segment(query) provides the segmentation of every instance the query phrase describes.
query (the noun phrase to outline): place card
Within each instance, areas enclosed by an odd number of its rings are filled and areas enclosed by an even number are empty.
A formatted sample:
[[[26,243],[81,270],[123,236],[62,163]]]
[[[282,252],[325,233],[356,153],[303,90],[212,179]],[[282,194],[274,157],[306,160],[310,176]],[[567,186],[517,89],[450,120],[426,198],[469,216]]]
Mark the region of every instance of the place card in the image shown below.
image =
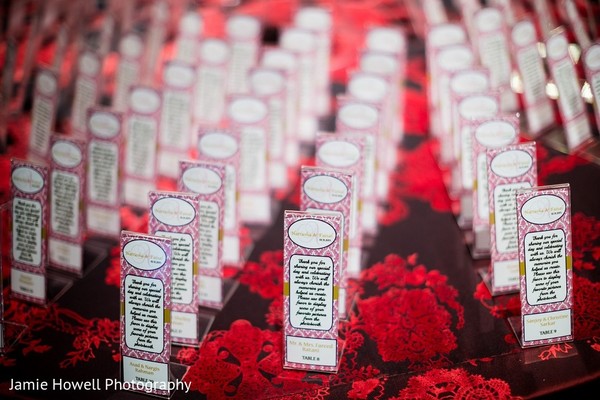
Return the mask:
[[[180,161],[180,172],[178,184],[179,190],[191,191],[196,194],[199,202],[198,214],[199,228],[197,228],[199,239],[200,253],[197,265],[200,286],[198,294],[199,305],[208,308],[220,310],[223,306],[225,297],[224,292],[223,253],[223,237],[225,210],[225,196],[226,168],[225,164],[205,161]]]
[[[537,186],[537,169],[536,146],[535,142],[528,142],[495,149],[487,149],[487,156],[488,190],[491,261],[485,280],[492,295],[519,292],[518,232],[516,202],[516,191]]]
[[[457,132],[460,136],[460,157],[457,165],[461,179],[460,204],[460,214],[458,220],[459,226],[464,229],[470,229],[472,226],[473,214],[472,195],[474,178],[473,165],[472,161],[473,157],[473,145],[472,140],[471,125],[474,120],[496,116],[500,111],[499,98],[497,94],[489,92],[487,93],[471,94],[455,98],[458,119]]]
[[[545,0],[532,0],[532,4],[535,14],[538,19],[538,23],[541,34],[543,41],[546,41],[550,35],[552,30],[557,27],[557,23],[553,12],[550,10],[548,2]]]
[[[170,393],[170,367],[169,363],[171,350],[171,268],[172,254],[171,239],[127,231],[122,231],[120,245],[121,284],[120,294],[121,310],[120,314],[121,328],[121,378],[129,390],[168,397]]]
[[[284,49],[291,51],[296,55],[298,64],[298,77],[299,81],[298,92],[298,106],[297,133],[300,144],[313,145],[316,134],[318,130],[317,100],[316,73],[316,62],[318,47],[318,37],[316,33],[307,29],[292,26],[284,27],[281,32],[279,40],[279,45]]]
[[[171,17],[171,6],[168,0],[159,0],[153,2],[148,8],[149,19],[146,34],[146,50],[144,60],[145,70],[142,79],[143,82],[153,82],[160,79],[159,73],[161,70],[159,65],[161,54],[167,38]]]
[[[573,340],[573,293],[571,215],[570,190],[569,183],[518,190],[516,196],[518,216],[521,314],[518,326],[521,332],[517,336],[522,347],[538,346],[569,341]]]
[[[158,173],[169,178],[177,178],[179,171],[179,160],[189,158],[192,141],[192,125],[193,93],[195,74],[195,69],[193,65],[178,61],[166,61],[162,69],[163,78],[162,103],[158,141]]]
[[[581,50],[585,50],[590,46],[591,42],[590,36],[587,30],[586,25],[582,19],[582,17],[577,9],[577,6],[573,0],[564,0],[562,3],[568,21],[575,36],[576,40],[579,45]]]
[[[268,156],[269,144],[268,140],[269,118],[268,106],[265,100],[255,95],[236,95],[231,97],[227,105],[228,128],[235,131],[239,132],[240,142],[239,184],[240,196],[240,218],[243,223],[265,225],[271,223],[271,201],[269,183]]]
[[[74,93],[71,116],[71,130],[73,135],[82,136],[86,135],[88,113],[87,112],[89,108],[95,106],[98,102],[102,93],[101,79],[102,79],[103,60],[99,53],[90,49],[86,49],[78,56],[77,71],[77,77],[74,84]]]
[[[494,117],[478,120],[473,123],[471,129],[473,148],[473,153],[471,162],[474,178],[472,195],[473,215],[472,228],[473,236],[473,254],[475,258],[488,257],[490,253],[489,204],[488,197],[487,150],[500,148],[518,143],[519,139],[519,121],[516,115],[502,114]]]
[[[288,183],[287,171],[285,161],[286,138],[285,111],[286,92],[285,79],[285,74],[279,69],[263,67],[255,67],[250,69],[248,77],[250,92],[258,96],[264,100],[268,106],[269,124],[269,131],[268,138],[269,146],[268,151],[269,187],[272,189],[284,189]]]
[[[363,233],[367,235],[375,235],[378,229],[377,214],[378,206],[375,187],[377,175],[377,138],[381,136],[381,110],[378,106],[363,102],[357,101],[346,96],[338,96],[338,108],[336,114],[336,133],[342,135],[356,135],[364,138],[364,161],[361,191],[359,195],[361,205],[360,216]]]
[[[449,86],[451,101],[451,128],[450,135],[452,139],[448,144],[451,148],[451,178],[449,190],[449,194],[453,197],[460,193],[461,184],[460,177],[460,169],[456,165],[460,161],[461,149],[461,138],[459,124],[459,119],[457,101],[468,95],[474,94],[487,93],[490,89],[489,69],[480,67],[474,67],[456,71],[450,75]]]
[[[143,41],[140,35],[134,32],[130,32],[121,37],[119,44],[119,59],[115,81],[115,87],[112,102],[112,107],[118,111],[124,112],[128,109],[130,92],[131,88],[140,82],[143,70],[143,66],[142,62],[144,54],[144,46]]]
[[[126,124],[127,134],[125,138],[123,200],[126,205],[147,209],[148,192],[156,189],[156,183],[157,169],[156,165],[157,155],[157,145],[160,122],[160,116],[162,105],[162,97],[161,92],[148,86],[136,85],[131,90],[128,110],[126,114]]]
[[[179,21],[178,28],[177,37],[175,40],[175,59],[185,63],[194,64],[197,62],[197,57],[196,59],[198,43],[201,40],[203,28],[203,21],[202,17],[196,9],[192,10],[186,11]]]
[[[12,201],[11,220],[12,230],[11,243],[11,294],[15,298],[37,304],[45,304],[47,300],[46,282],[47,251],[47,222],[49,218],[48,202],[49,198],[49,178],[48,167],[36,164],[29,161],[17,159],[11,159],[11,197]]]
[[[330,113],[331,109],[330,88],[330,65],[332,42],[333,19],[331,10],[323,6],[311,5],[302,5],[295,13],[293,17],[293,23],[296,27],[309,30],[315,33],[317,37],[316,45],[315,74],[317,97],[316,111],[319,116],[324,116]]]
[[[86,228],[84,205],[86,182],[86,140],[55,134],[51,137],[50,160],[50,178],[49,182],[50,204],[48,242],[48,249],[49,265],[54,268],[79,275],[83,274],[83,249]]]
[[[338,371],[341,352],[338,340],[338,295],[342,241],[341,226],[342,216],[336,215],[284,210],[284,319],[284,368],[330,372]]]
[[[35,83],[33,97],[33,104],[31,114],[31,125],[29,137],[29,145],[28,149],[30,153],[36,160],[45,161],[49,152],[51,131],[53,132],[54,128],[59,99],[58,74],[54,69],[46,66],[38,67]]]
[[[277,46],[263,46],[260,64],[265,67],[279,69],[285,76],[285,91],[286,95],[285,104],[285,116],[284,120],[285,130],[285,161],[289,170],[293,170],[298,166],[300,157],[299,141],[297,137],[297,124],[299,108],[299,85],[298,62],[295,53]]]
[[[315,158],[316,166],[329,168],[340,169],[351,172],[355,178],[351,195],[351,200],[355,205],[357,212],[356,223],[353,225],[355,229],[355,234],[350,239],[347,256],[346,270],[348,277],[355,278],[359,276],[362,264],[362,256],[363,238],[361,212],[361,199],[360,195],[363,176],[365,138],[361,136],[336,134],[320,132],[317,136],[316,141],[316,151]]]
[[[392,171],[396,165],[396,154],[397,146],[391,142],[392,140],[393,119],[396,118],[397,111],[391,108],[393,105],[394,85],[389,76],[383,76],[380,74],[359,70],[350,72],[346,89],[346,95],[358,101],[371,104],[379,109],[380,128],[376,136],[376,156],[378,161],[376,169],[382,169],[386,171]]]
[[[434,73],[439,76],[437,78],[438,101],[437,108],[433,110],[438,113],[440,119],[438,137],[439,135],[440,148],[438,157],[440,162],[444,165],[451,165],[453,157],[452,136],[452,99],[450,89],[450,78],[454,72],[465,69],[472,68],[476,63],[475,55],[470,46],[463,44],[456,44],[442,47],[433,54],[436,67]]]
[[[538,40],[535,26],[533,21],[526,19],[516,23],[512,29],[511,34],[513,52],[514,56],[513,58],[516,68],[520,75],[522,85],[524,109],[528,127],[527,134],[531,137],[537,137],[555,123],[554,109],[550,99],[546,93],[547,76],[543,60],[540,55],[538,48]]]
[[[486,67],[490,70],[490,75],[492,88],[500,91],[501,106],[502,112],[509,112],[518,110],[519,106],[517,97],[511,87],[512,65],[511,61],[510,50],[506,21],[501,10],[498,8],[489,6],[480,8],[473,16],[473,20],[476,33],[475,45],[482,65]]]
[[[223,130],[200,130],[197,148],[197,158],[201,161],[212,161],[225,165],[224,191],[223,244],[223,264],[241,267],[242,256],[241,251],[240,233],[241,227],[239,197],[239,177],[240,149],[241,145],[239,132]]]
[[[198,48],[198,55],[199,59],[196,71],[196,76],[194,90],[194,110],[193,114],[195,124],[201,126],[217,126],[224,116],[226,99],[226,93],[229,59],[230,61],[231,53],[230,45],[222,39],[216,38],[207,38],[200,41]]]
[[[551,76],[558,90],[558,107],[563,124],[567,147],[569,152],[577,151],[589,143],[593,137],[590,124],[588,120],[584,101],[580,93],[579,79],[573,61],[570,56],[568,49],[569,44],[564,28],[558,28],[550,33],[546,43],[547,61]]]
[[[582,58],[587,82],[588,82],[594,100],[593,103],[594,111],[597,128],[600,129],[600,41],[596,41],[587,48],[584,53]]]
[[[87,130],[88,134],[86,155],[87,159],[87,175],[86,179],[87,193],[85,205],[87,232],[89,236],[99,236],[118,239],[122,227],[120,212],[122,194],[119,178],[122,163],[121,156],[121,151],[123,132],[123,117],[121,113],[105,108],[94,107],[88,110],[88,117]]]
[[[440,48],[447,46],[467,43],[467,34],[465,28],[461,23],[449,22],[428,26],[425,39],[425,44],[426,60],[433,61],[427,63],[427,75],[429,78],[429,85],[427,85],[427,92],[429,115],[429,124],[432,135],[436,137],[440,137],[441,122],[438,113],[439,96],[437,74],[433,72],[440,66],[434,63],[434,54],[438,52]]]
[[[260,21],[257,17],[251,15],[237,14],[233,14],[228,17],[225,27],[226,35],[226,39],[231,49],[231,54],[227,84],[227,93],[232,94],[248,93],[249,89],[247,77],[248,71],[257,64],[261,42],[262,29],[262,25]]]
[[[340,232],[343,244],[341,256],[340,269],[339,302],[339,319],[347,319],[347,309],[346,305],[347,297],[348,277],[347,270],[349,243],[356,233],[356,221],[358,217],[357,204],[353,201],[353,195],[355,176],[351,173],[337,169],[306,166],[301,166],[300,173],[300,211],[325,211],[342,216]]]

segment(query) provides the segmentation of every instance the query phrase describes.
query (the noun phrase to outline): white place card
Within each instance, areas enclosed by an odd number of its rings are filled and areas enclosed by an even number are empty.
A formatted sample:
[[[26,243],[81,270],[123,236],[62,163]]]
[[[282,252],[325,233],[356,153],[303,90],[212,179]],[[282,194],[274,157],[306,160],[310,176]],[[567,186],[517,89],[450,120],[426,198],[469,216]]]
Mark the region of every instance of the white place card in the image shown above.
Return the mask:
[[[564,127],[564,133],[568,149],[571,152],[576,151],[588,144],[592,138],[591,127],[588,120],[584,101],[581,95],[578,75],[568,50],[569,45],[566,33],[563,28],[558,28],[551,33],[546,42],[547,61],[551,76],[558,90],[558,106]]]
[[[269,110],[266,101],[256,95],[235,95],[229,101],[227,107],[228,126],[232,130],[239,132],[240,142],[239,184],[240,196],[240,221],[250,224],[269,224],[271,220],[271,200],[269,184],[268,153],[269,145],[268,137],[269,121]]]
[[[378,228],[377,216],[378,206],[376,193],[377,161],[378,150],[377,145],[377,138],[381,136],[382,121],[381,116],[381,108],[375,105],[355,100],[341,95],[338,99],[338,107],[336,115],[336,133],[342,135],[357,135],[364,139],[364,160],[361,190],[359,197],[361,206],[360,215],[363,233],[369,235],[376,235]]]
[[[86,135],[88,113],[87,112],[90,107],[96,106],[102,93],[102,79],[103,59],[99,53],[90,49],[86,49],[78,56],[77,71],[77,77],[74,84],[74,93],[71,116],[71,129],[73,135],[82,136]]]
[[[133,87],[130,93],[128,110],[126,114],[126,125],[127,133],[125,139],[123,198],[125,204],[146,209],[148,192],[156,189],[157,163],[157,146],[162,105],[162,97],[160,92],[150,87],[138,85]]]
[[[535,26],[532,20],[525,19],[515,24],[511,32],[512,45],[516,69],[519,73],[523,92],[523,100],[528,129],[527,134],[531,137],[537,137],[544,131],[551,127],[555,122],[554,108],[550,99],[546,94],[547,76],[543,60],[540,55],[538,48],[538,40]]]
[[[544,186],[518,190],[516,199],[517,205],[519,241],[520,287],[521,311],[520,322],[521,334],[519,338],[522,347],[538,346],[569,341],[573,341],[573,292],[571,214],[570,188],[567,183],[562,185]]]
[[[120,298],[121,310],[120,314],[121,330],[120,344],[121,358],[121,378],[128,390],[167,397],[171,394],[170,379],[171,329],[171,270],[172,252],[171,239],[127,231],[121,233],[120,249],[121,281]]]
[[[474,14],[474,26],[476,30],[477,37],[476,41],[478,54],[482,65],[486,67],[490,70],[490,75],[492,88],[500,91],[502,111],[509,112],[518,110],[519,106],[517,97],[511,87],[512,66],[506,21],[501,10],[495,7],[483,7]]]
[[[351,231],[347,261],[347,271],[348,277],[353,278],[358,277],[360,273],[362,265],[362,252],[363,242],[362,219],[360,218],[361,208],[361,197],[360,197],[363,175],[365,139],[361,136],[336,134],[320,132],[317,136],[316,143],[316,151],[315,158],[316,166],[329,168],[340,169],[352,172],[355,178],[353,186],[352,197],[352,201],[357,210],[356,219],[354,226],[355,230]]]
[[[240,151],[241,145],[239,132],[223,130],[202,130],[199,134],[197,146],[197,158],[201,161],[212,161],[225,165],[224,191],[223,246],[223,264],[241,267],[242,256],[241,252],[240,233],[241,226],[239,196],[239,177]]]
[[[12,201],[11,220],[12,230],[11,243],[11,288],[12,296],[19,299],[38,304],[45,304],[47,300],[46,283],[46,273],[48,245],[47,240],[47,226],[49,215],[48,205],[49,199],[48,168],[25,160],[11,159],[11,197]]]
[[[83,248],[86,230],[84,199],[86,191],[86,140],[55,134],[51,137],[50,160],[50,179],[49,183],[50,199],[50,219],[48,241],[48,247],[49,265],[55,268],[80,275],[83,273]]]
[[[129,105],[129,101],[130,89],[135,85],[139,83],[143,72],[143,66],[142,62],[144,54],[144,46],[142,38],[139,34],[131,32],[126,34],[120,39],[119,46],[119,60],[117,69],[115,87],[112,102],[112,107],[118,111],[125,112]]]
[[[342,217],[337,215],[285,210],[284,215],[284,256],[283,261],[284,277],[284,356],[283,365],[285,369],[296,369],[326,372],[336,372],[339,366],[340,352],[338,335],[338,292],[340,275],[341,249],[342,245],[341,224]]]
[[[175,59],[185,63],[194,64],[197,62],[197,48],[202,36],[204,23],[201,14],[196,10],[189,10],[184,13],[179,22],[178,27],[177,37],[175,40]]]
[[[45,161],[49,151],[51,131],[53,133],[59,98],[59,86],[58,75],[56,71],[49,67],[39,67],[37,73],[35,82],[31,115],[31,125],[29,137],[29,152],[36,158]]]
[[[594,101],[593,100],[595,119],[597,127],[600,130],[600,41],[596,41],[588,47],[584,53],[582,58],[586,76],[586,79],[589,85]]]
[[[224,230],[226,178],[226,164],[204,161],[180,161],[180,174],[178,184],[179,189],[196,193],[199,201],[198,217],[199,221],[199,228],[198,230],[200,251],[198,263],[199,288],[198,297],[200,306],[220,310],[224,305],[224,283],[223,258],[224,248],[223,244]]]
[[[317,96],[316,112],[320,116],[326,116],[331,110],[330,81],[330,65],[332,42],[333,19],[331,10],[323,6],[313,5],[303,5],[295,13],[293,17],[293,24],[297,27],[315,32],[317,36],[316,48],[315,73]]]
[[[227,79],[229,72],[229,65],[231,54],[230,45],[222,39],[216,38],[206,38],[198,44],[198,64],[196,68],[196,75],[194,89],[194,109],[193,113],[195,125],[204,126],[217,126],[224,116],[227,88]]]
[[[228,17],[225,28],[227,41],[231,49],[231,56],[229,66],[229,72],[227,82],[227,93],[234,94],[247,93],[249,89],[247,78],[248,71],[257,64],[261,42],[262,28],[262,22],[256,17],[251,15],[237,14],[233,14]]]
[[[490,265],[488,271],[487,284],[493,296],[506,293],[519,292],[518,231],[516,205],[516,190],[537,186],[537,167],[536,146],[535,142],[528,142],[495,149],[487,150],[488,189],[490,236]]]
[[[312,144],[318,130],[317,102],[316,69],[316,63],[318,47],[318,37],[316,33],[310,30],[291,26],[283,28],[279,40],[279,45],[283,48],[292,52],[296,55],[298,63],[298,77],[299,81],[298,92],[298,107],[297,134],[299,142],[305,144]]]
[[[269,129],[268,140],[269,144],[268,153],[269,185],[271,189],[284,189],[288,183],[287,171],[285,162],[286,138],[286,122],[285,115],[286,95],[285,76],[284,72],[278,69],[263,67],[256,67],[250,69],[248,77],[250,92],[260,97],[267,103],[269,118]]]
[[[179,171],[179,160],[189,158],[192,144],[192,127],[193,93],[195,74],[195,69],[192,64],[176,61],[166,61],[162,69],[163,75],[162,104],[158,142],[158,173],[169,178],[177,178]]]
[[[285,105],[285,116],[284,120],[285,130],[285,160],[287,167],[291,170],[298,166],[300,156],[299,141],[297,135],[297,124],[299,109],[299,84],[298,63],[296,54],[289,50],[284,49],[278,46],[263,46],[261,58],[261,65],[268,68],[273,68],[281,70],[285,75],[285,90],[286,94]]]
[[[85,206],[87,231],[90,236],[101,236],[118,239],[121,229],[121,220],[120,211],[122,195],[119,174],[122,167],[121,153],[122,149],[123,125],[123,117],[121,113],[104,108],[94,108],[88,110],[87,137],[87,174],[86,181],[87,185]]]

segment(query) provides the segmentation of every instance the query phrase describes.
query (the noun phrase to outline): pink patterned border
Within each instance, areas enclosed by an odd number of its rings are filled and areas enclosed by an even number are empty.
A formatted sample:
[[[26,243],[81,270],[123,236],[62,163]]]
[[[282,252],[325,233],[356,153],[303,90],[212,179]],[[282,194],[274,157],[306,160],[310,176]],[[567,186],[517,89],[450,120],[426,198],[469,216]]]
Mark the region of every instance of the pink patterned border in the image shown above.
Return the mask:
[[[488,195],[490,218],[490,247],[491,259],[489,271],[490,281],[492,288],[492,294],[519,291],[519,281],[517,280],[514,285],[496,285],[494,278],[495,271],[494,264],[499,261],[513,261],[518,266],[518,247],[513,251],[499,251],[497,244],[495,194],[496,188],[506,185],[525,184],[534,187],[538,185],[536,146],[535,142],[528,142],[496,149],[487,149],[487,156],[488,188]],[[498,173],[491,167],[495,160],[501,160],[496,157],[504,157],[516,153],[529,155],[531,162],[529,168],[517,176],[509,174],[503,175]],[[515,203],[515,237],[518,233],[516,222],[516,201]],[[515,159],[514,162],[522,162],[522,159]],[[515,170],[520,167],[515,166],[510,171]]]
[[[592,92],[594,99],[594,111],[597,126],[600,130],[600,88],[597,82],[600,82],[600,65],[598,65],[596,60],[594,65],[590,65],[587,57],[591,57],[592,51],[597,59],[600,57],[595,54],[600,53],[600,40],[597,40],[588,47],[584,52],[582,57],[586,78]]]
[[[572,252],[571,215],[570,187],[568,183],[560,185],[542,186],[523,190],[517,192],[517,209],[519,237],[520,288],[522,336],[522,347],[536,346],[573,340],[573,317],[572,313],[573,303]],[[527,274],[532,273],[525,257],[525,250],[524,241],[527,234],[547,231],[551,230],[562,230],[564,234],[566,280],[566,294],[564,300],[546,304],[530,305],[527,293]],[[526,316],[560,311],[571,310],[571,333],[565,336],[536,340],[526,341],[524,322]],[[525,219],[523,214],[526,203],[531,200],[543,196],[556,198],[564,204],[564,211],[559,218],[549,223],[534,223]],[[545,209],[549,213],[551,204],[545,201]]]
[[[13,244],[11,244],[11,268],[33,274],[43,275],[45,279],[48,257],[47,229],[49,218],[48,200],[49,198],[49,171],[48,167],[25,160],[17,159],[12,158],[11,161],[11,198],[14,206],[15,199],[20,198],[39,203],[41,208],[41,227],[42,231],[41,236],[40,265],[36,267],[31,265],[15,261],[12,251]],[[13,175],[16,169],[21,167],[31,169],[41,175],[43,185],[40,190],[34,193],[27,193],[20,190],[16,187],[13,181]],[[46,300],[38,297],[25,295],[13,291],[12,296],[22,300],[38,304],[45,304]],[[11,221],[14,220],[14,212],[11,206]]]
[[[50,138],[56,116],[59,98],[58,92],[59,82],[58,72],[49,66],[40,66],[38,70],[35,82],[34,95],[34,99],[31,113],[32,117],[29,139],[28,149],[31,154],[45,161],[48,155],[50,143]],[[47,121],[47,126],[40,126],[39,108],[43,103],[50,110],[42,111],[44,114],[49,113],[49,121]],[[42,80],[44,77],[52,81],[51,85],[54,85],[54,89],[48,93],[45,93],[46,89]]]
[[[341,245],[340,241],[341,217],[337,215],[321,214],[313,212],[307,212],[284,210],[284,217],[284,286],[290,287],[290,260],[293,255],[322,256],[333,259],[333,279],[334,293],[340,282],[340,271]],[[286,341],[289,336],[304,338],[309,338],[335,340],[337,347],[338,331],[338,299],[333,295],[332,314],[333,319],[331,327],[328,331],[309,329],[294,328],[291,324],[290,317],[290,293],[284,293],[284,350],[284,368],[289,368],[329,372],[336,371],[339,363],[338,355],[336,346],[336,366],[321,366],[308,363],[306,364],[287,361],[287,346]],[[325,247],[318,249],[312,249],[300,246],[290,238],[289,231],[292,224],[304,220],[317,220],[327,224],[332,227],[336,234],[335,240]]]

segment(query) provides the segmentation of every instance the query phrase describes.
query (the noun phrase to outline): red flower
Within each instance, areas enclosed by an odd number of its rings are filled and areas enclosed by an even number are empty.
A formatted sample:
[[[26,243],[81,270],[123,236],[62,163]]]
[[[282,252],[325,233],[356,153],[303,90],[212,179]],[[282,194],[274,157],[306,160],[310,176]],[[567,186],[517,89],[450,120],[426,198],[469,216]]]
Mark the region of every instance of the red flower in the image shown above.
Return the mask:
[[[380,395],[383,390],[383,382],[376,378],[372,378],[362,381],[356,381],[352,383],[352,389],[348,393],[348,398],[353,399],[366,399],[370,398],[375,390],[379,388]]]

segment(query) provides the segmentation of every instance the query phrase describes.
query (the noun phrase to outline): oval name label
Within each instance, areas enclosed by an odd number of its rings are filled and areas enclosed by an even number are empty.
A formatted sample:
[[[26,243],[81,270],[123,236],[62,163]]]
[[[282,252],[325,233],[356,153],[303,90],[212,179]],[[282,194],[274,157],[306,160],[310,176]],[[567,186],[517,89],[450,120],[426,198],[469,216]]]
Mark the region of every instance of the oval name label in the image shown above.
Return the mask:
[[[223,182],[219,175],[209,168],[199,166],[197,167],[192,167],[186,170],[182,175],[182,181],[187,188],[195,193],[208,195],[217,192],[221,187]]]
[[[566,210],[566,205],[565,201],[556,195],[548,194],[545,194],[533,197],[526,201],[521,208],[521,214],[524,219],[533,224],[539,225],[548,224],[556,221],[562,217]]]
[[[263,101],[253,98],[240,98],[232,101],[229,106],[229,116],[238,123],[255,123],[264,119],[267,115],[267,106]]]
[[[130,101],[131,106],[134,111],[139,113],[148,114],[155,112],[159,109],[161,100],[159,94],[155,91],[149,88],[143,87],[138,87],[131,92]]]
[[[11,178],[13,185],[20,191],[24,193],[33,194],[39,192],[43,188],[44,184],[43,176],[36,170],[32,168],[24,166],[22,166],[14,169],[12,173]]]
[[[117,136],[120,130],[120,122],[118,118],[114,115],[108,112],[100,111],[95,111],[91,116],[89,120],[88,125],[90,130],[96,137],[104,139],[108,139]]]
[[[307,218],[293,222],[288,229],[288,235],[291,241],[297,245],[305,248],[314,249],[321,249],[329,246],[336,240],[336,232],[334,228],[326,222],[316,219]]]
[[[216,132],[208,133],[202,136],[198,144],[198,149],[200,153],[216,159],[225,159],[234,155],[238,150],[238,146],[236,140],[228,134]]]
[[[357,163],[360,157],[360,151],[354,144],[342,141],[330,141],[320,146],[317,152],[317,156],[327,164],[336,167],[348,167]]]
[[[155,243],[148,240],[140,239],[134,239],[127,243],[123,248],[123,256],[127,263],[137,269],[148,271],[159,269],[167,262],[167,256],[164,250]]]
[[[188,202],[182,199],[171,197],[165,197],[156,201],[152,206],[152,213],[161,223],[172,226],[184,226],[192,222],[195,218],[196,212],[193,206]]]
[[[339,120],[352,128],[357,129],[364,129],[372,127],[377,123],[378,119],[377,109],[364,104],[346,104],[339,108],[338,114]]]
[[[348,193],[348,189],[342,181],[334,177],[325,175],[320,175],[311,177],[305,181],[303,189],[307,196],[313,200],[321,203],[330,204],[337,203],[345,199]]]
[[[491,120],[493,121],[482,122],[475,130],[475,138],[479,143],[488,148],[496,148],[505,146],[513,142],[517,138],[518,132],[512,124],[506,121]]]
[[[533,159],[531,155],[525,151],[521,150],[507,150],[509,151],[504,151],[496,155],[492,160],[490,166],[491,169],[496,175],[507,178],[512,178],[524,175],[529,171],[533,164]]]
[[[61,166],[67,168],[71,168],[75,167],[81,163],[83,156],[81,150],[74,144],[70,142],[66,141],[56,141],[51,148],[51,152],[52,160]]]

